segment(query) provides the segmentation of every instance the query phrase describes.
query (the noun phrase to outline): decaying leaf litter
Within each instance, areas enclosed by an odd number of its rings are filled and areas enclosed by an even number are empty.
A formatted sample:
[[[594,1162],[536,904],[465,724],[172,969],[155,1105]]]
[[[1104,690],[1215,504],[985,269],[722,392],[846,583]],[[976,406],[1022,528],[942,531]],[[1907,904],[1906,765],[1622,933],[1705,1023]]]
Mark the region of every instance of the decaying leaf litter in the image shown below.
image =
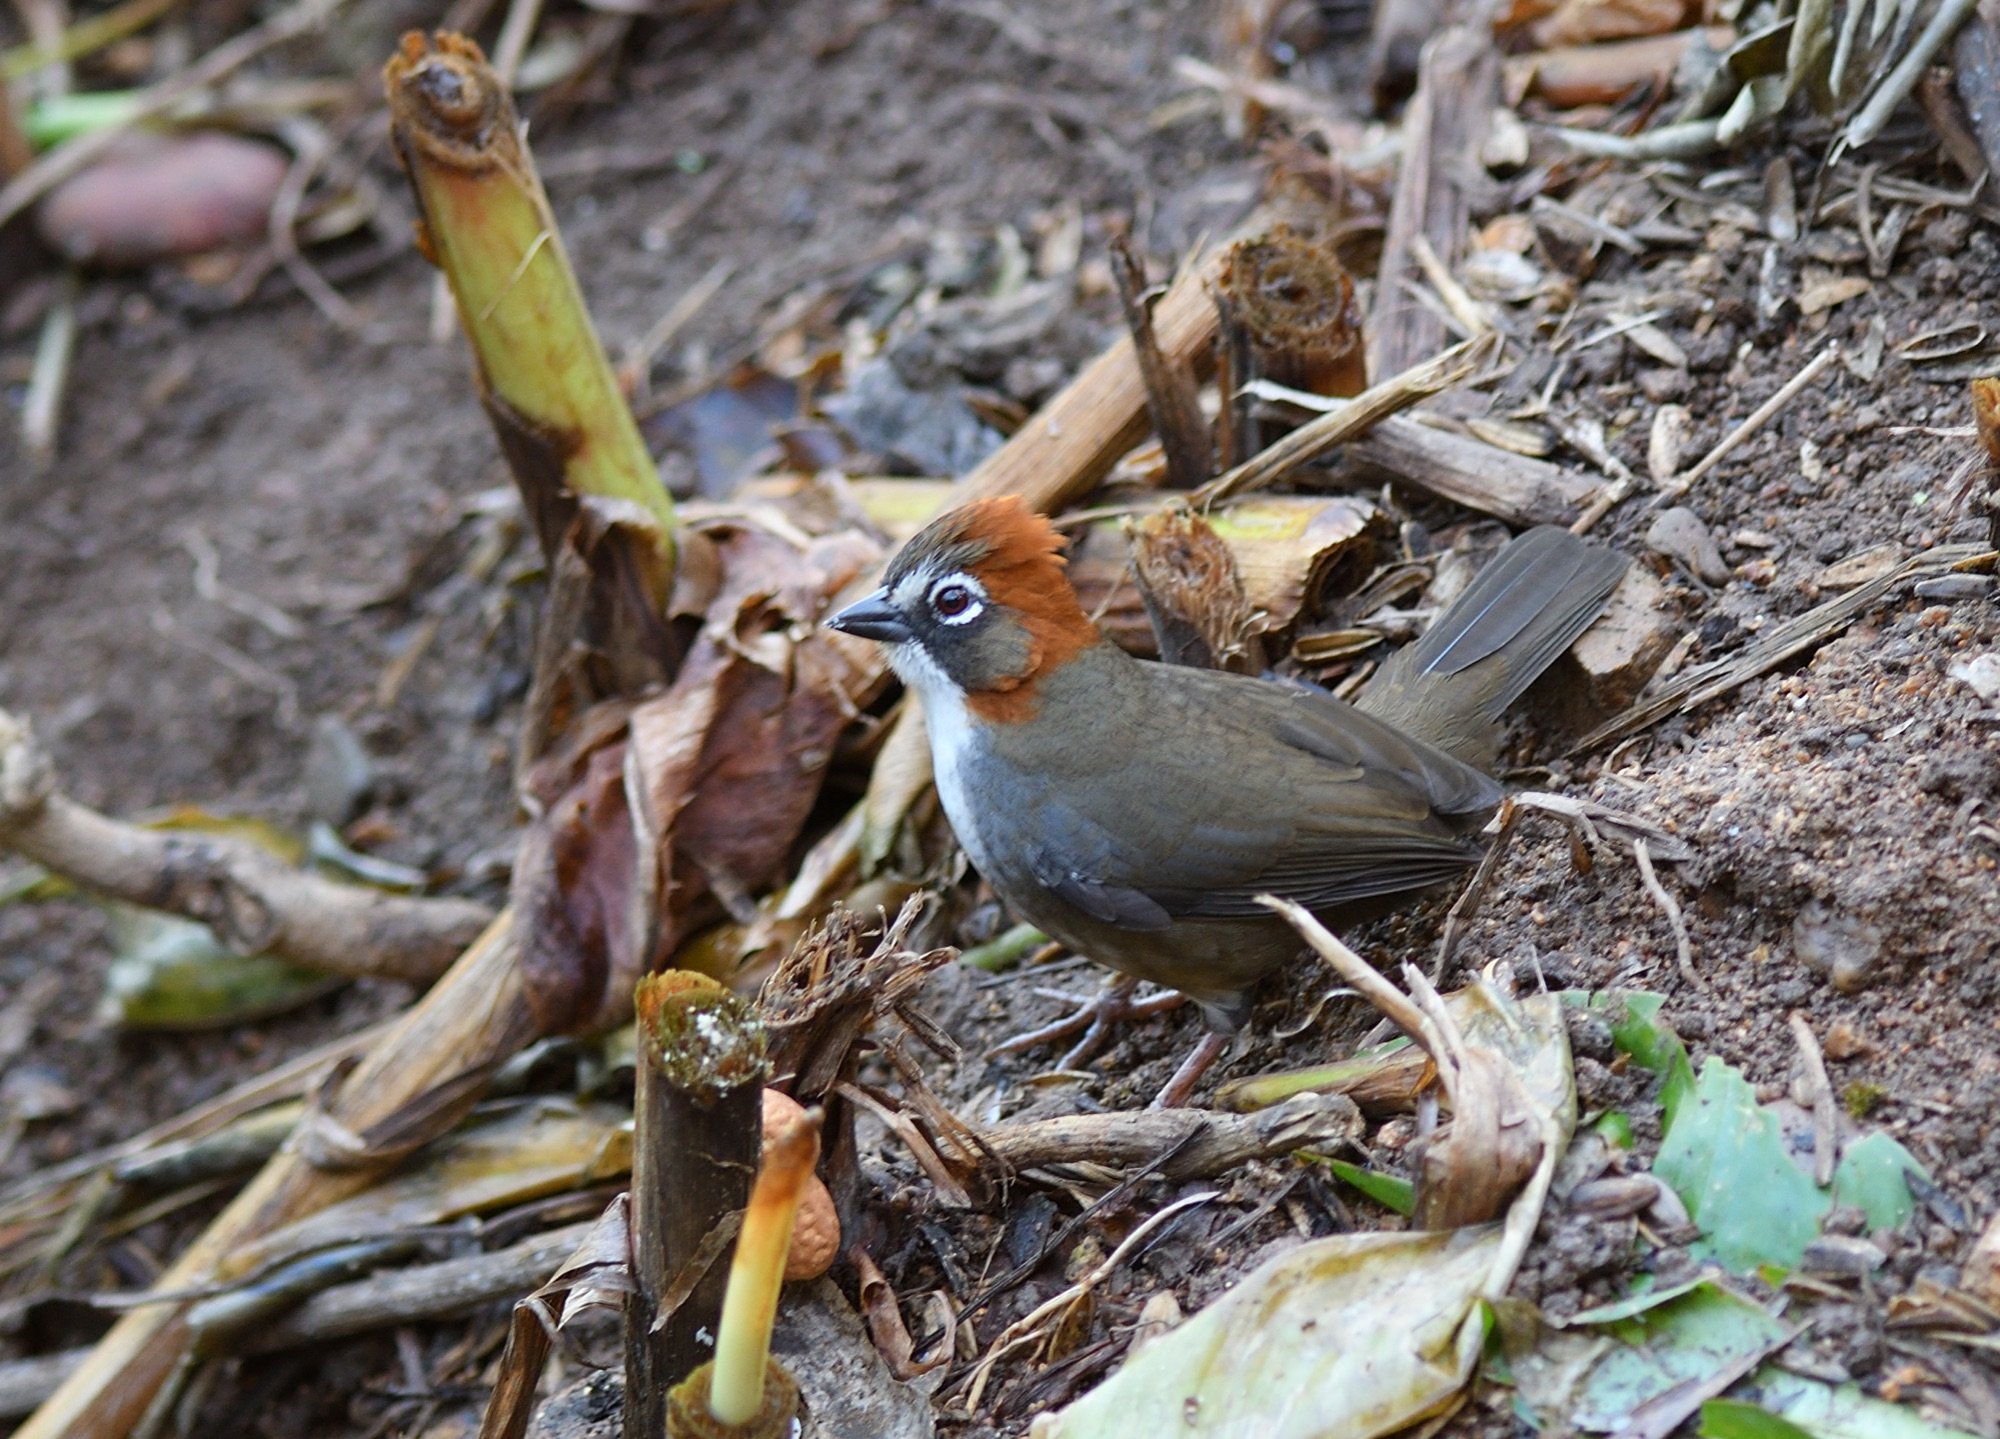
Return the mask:
[[[1983,1144],[1980,1095],[1994,1083],[1981,1000],[1993,932],[1990,828],[1981,802],[1991,796],[1991,731],[1976,716],[1992,703],[1979,684],[1981,658],[1994,648],[1978,573],[1905,574],[1928,591],[1910,600],[1870,591],[1910,555],[1944,541],[1978,542],[1977,527],[1952,530],[1965,438],[1947,433],[1970,422],[1963,378],[1979,368],[1983,301],[1991,298],[1980,259],[1991,256],[1966,174],[1938,164],[1931,132],[1913,120],[1824,177],[1818,170],[1825,142],[1808,126],[1778,159],[1752,132],[1749,147],[1676,171],[1618,166],[1550,180],[1531,164],[1510,194],[1476,196],[1470,206],[1484,229],[1510,215],[1523,215],[1534,237],[1512,252],[1557,278],[1553,294],[1483,289],[1479,276],[1524,273],[1505,261],[1474,263],[1500,245],[1465,254],[1464,234],[1410,246],[1407,292],[1435,330],[1405,358],[1422,361],[1443,347],[1455,324],[1515,330],[1528,361],[1499,383],[1501,403],[1460,417],[1475,440],[1552,453],[1591,493],[1630,472],[1637,498],[1607,512],[1600,525],[1635,551],[1656,544],[1663,561],[1653,598],[1643,607],[1679,605],[1669,637],[1685,642],[1667,664],[1692,677],[1696,664],[1714,654],[1727,661],[1826,601],[1863,591],[1857,626],[1804,666],[1772,675],[1716,675],[1741,685],[1711,699],[1692,721],[1674,718],[1605,759],[1603,742],[1569,777],[1593,778],[1598,799],[1674,825],[1695,856],[1677,868],[1662,866],[1665,889],[1680,898],[1690,955],[1709,987],[1676,989],[1664,1013],[1698,1047],[1747,1072],[1754,1086],[1740,1103],[1775,1102],[1795,1071],[1804,1120],[1771,1119],[1781,1150],[1795,1133],[1815,1134],[1842,1110],[1899,1136],[1929,1171],[1903,1201],[1916,1195],[1909,1239],[1878,1244],[1870,1231],[1896,1216],[1845,1202],[1828,1217],[1823,1251],[1806,1260],[1786,1286],[1787,1312],[1742,1326],[1751,1399],[1782,1386],[1759,1367],[1759,1332],[1776,1337],[1809,1322],[1808,1339],[1774,1352],[1793,1378],[1826,1387],[1845,1371],[1883,1392],[1930,1401],[1936,1415],[1976,1433],[1991,1423],[1980,1403],[1982,1321],[1977,1301],[1954,1295],[1955,1266],[1992,1207],[1989,1147]],[[1351,1221],[1366,1231],[1394,1223],[1313,1169],[1283,1163],[1234,1170],[1179,1194],[1141,1179],[1124,1197],[1130,1203],[1063,1232],[1058,1251],[1072,1272],[1059,1276],[1045,1264],[988,1299],[955,1368],[966,1368],[1016,1322],[1062,1299],[1036,1349],[1018,1349],[989,1367],[981,1420],[1018,1428],[1038,1408],[1051,1407],[1117,1364],[1134,1320],[1157,1330],[1177,1311],[1194,1310],[1287,1229],[1324,1230]],[[1652,1293],[1595,1324],[1631,1323],[1691,1303],[1730,1303],[1703,1290],[1671,1291],[1691,1278],[1682,1254],[1695,1256],[1672,1206],[1644,1173],[1625,1175],[1603,1155],[1659,1150],[1660,1102],[1673,1112],[1671,1143],[1693,1145],[1695,1116],[1670,1098],[1672,1058],[1626,1020],[1586,1014],[1567,1025],[1584,1119],[1604,1143],[1596,1157],[1582,1151],[1570,1200],[1546,1216],[1513,1287],[1597,1340],[1589,1313],[1625,1296],[1638,1226],[1663,1243],[1637,1264],[1658,1277]],[[1552,989],[1671,988],[1676,971],[1672,926],[1613,848],[1587,879],[1574,876],[1562,846],[1518,844],[1461,942],[1460,959],[1500,958]],[[1063,1187],[1025,1198],[1020,1182],[977,1196],[969,1176],[952,1176],[947,1151],[925,1172],[895,1138],[863,1146],[873,1192],[888,1198],[871,1210],[885,1246],[875,1250],[884,1283],[905,1298],[899,1317],[919,1355],[936,1351],[935,1290],[945,1302],[962,1304],[979,1293],[1014,1240],[1025,1258],[1115,1175],[1065,1174]],[[1144,1026],[1115,1041],[1108,1076],[1083,1094],[1057,1083],[1022,1087],[1034,1064],[991,1064],[976,1059],[981,1041],[1016,1030],[1051,981],[1082,993],[1097,983],[1094,971],[1029,971],[984,990],[955,968],[942,970],[923,1008],[958,1036],[967,1056],[954,1066],[924,1057],[922,1078],[961,1117],[978,1125],[1037,1095],[1028,1113],[1131,1105],[1150,1090],[1144,1065],[1168,1062],[1160,1024]],[[1338,116],[1310,57],[1276,75],[1265,51],[1234,51],[1192,30],[1172,38],[1237,83],[1222,92],[1232,116],[1246,94],[1265,110],[1270,156],[1311,193],[1325,194],[1335,176],[1310,150],[1282,143]],[[909,329],[931,348],[948,349],[944,373],[971,383],[970,413],[994,430],[1013,422],[975,389],[997,381],[1018,407],[1042,399],[1061,375],[1016,375],[1008,384],[1006,345],[978,343],[1010,316],[1007,285],[997,299],[968,291]],[[223,668],[236,688],[237,724],[279,749],[286,681],[296,690],[310,667],[258,665],[271,625],[231,610],[250,628],[226,635],[248,655],[197,632],[169,612],[158,641],[169,652]],[[1232,1067],[1237,1076],[1341,1052],[1328,1033],[1360,1036],[1371,1021],[1352,999],[1324,998],[1334,983],[1304,968],[1292,980],[1292,996],[1258,1021],[1266,1040]],[[1522,1357],[1560,1353],[1504,1304],[1495,1309],[1502,1352],[1518,1373],[1513,1389],[1489,1377],[1478,1405],[1454,1423],[1512,1423],[1500,1415],[1513,1395],[1577,1404],[1579,1375],[1595,1404],[1644,1404],[1660,1396],[1627,1388],[1624,1398],[1604,1399],[1617,1377],[1582,1360],[1563,1381],[1569,1389],[1521,1379],[1530,1367]],[[1395,567],[1330,586],[1350,593],[1358,578],[1368,608],[1327,614],[1321,659],[1366,658],[1367,619],[1401,637],[1420,620],[1390,613],[1425,603],[1428,576]],[[1082,67],[1102,42],[1087,17],[1036,16],[998,29],[1040,65]],[[1048,245],[1076,269],[1049,266],[1071,307],[1111,319],[1104,282],[1089,278],[1091,214],[1081,234]],[[1410,1173],[1411,1121],[1393,1113],[1347,1152],[1362,1170]],[[876,63],[899,42],[894,22],[859,23],[854,36],[773,34],[833,48],[819,64]],[[864,293],[882,296],[865,318],[878,321],[949,268],[929,260],[887,277],[894,259],[863,270]],[[1429,956],[1438,914],[1425,912],[1352,938],[1365,954]],[[47,1145],[65,1127],[64,1096],[32,1083],[9,1102],[31,1145]],[[208,797],[216,775],[233,772],[169,752],[165,788],[131,801]],[[849,407],[850,429],[872,423],[898,445],[921,446],[922,437],[898,432],[896,386],[850,382],[851,394],[887,396],[859,414]],[[1758,403],[1804,372],[1809,378],[1755,431],[1711,465],[1700,464]],[[1771,1041],[1788,1009],[1799,1009],[1822,1052],[1816,1067]],[[867,1070],[856,1078],[892,1116],[916,1080],[909,1072]],[[1185,212],[1148,226],[1157,275],[1192,238],[1172,233]],[[999,235],[975,277],[1003,280],[1027,245]],[[1771,67],[1716,103],[1755,112],[1754,82],[1783,72],[1766,37],[1757,63]],[[1123,569],[1119,538],[1107,523],[1091,531],[1084,550],[1107,552],[1105,589]],[[171,447],[192,451],[200,429],[176,428],[172,387],[160,419],[147,421]],[[1068,124],[1094,134],[1090,114],[1070,108],[1023,120],[1024,137]],[[457,366],[426,359],[423,370],[449,371],[449,385],[427,378],[440,402],[464,403]],[[505,834],[505,825],[475,823],[453,841],[461,855]],[[1214,123],[1205,90],[1185,103],[1196,118],[1170,121],[1153,135]],[[1919,98],[1962,159],[1964,133],[1952,134],[1936,85]],[[1006,114],[1030,106],[1035,87],[1018,75],[1013,93],[981,102]],[[1381,212],[1367,185],[1350,185],[1341,203],[1366,220]],[[1447,537],[1466,511],[1437,507],[1417,512],[1434,534]],[[750,189],[752,166],[725,170],[711,201]],[[256,566],[254,547],[240,542],[225,549],[237,574],[274,577]],[[818,427],[805,426],[786,450],[792,464],[816,455]],[[1695,510],[1696,531],[1654,522],[1675,499]],[[65,766],[72,787],[116,786],[88,764]],[[714,330],[712,344],[743,347],[754,319]],[[936,1206],[951,1179],[976,1201],[965,1211]],[[1642,1055],[1670,1073],[1658,1096],[1640,1079]],[[382,547],[380,514],[350,527],[366,546]],[[436,612],[395,599],[419,637]],[[636,269],[646,252],[627,236],[609,247]],[[1545,720],[1582,728],[1616,705]],[[1366,156],[1365,135],[1339,131],[1345,156]],[[1570,129],[1614,129],[1600,114],[1568,117]],[[182,575],[202,543],[180,541],[173,553]],[[1372,331],[1406,347],[1409,321]],[[254,337],[256,311],[221,322]],[[121,442],[153,469],[156,453],[135,438]],[[1506,178],[1511,169],[1503,142],[1487,175]],[[1670,493],[1648,510],[1642,475]],[[470,506],[467,531],[483,527],[493,506]],[[1548,355],[1559,346],[1575,362],[1558,377]],[[163,335],[161,374],[172,379],[172,335]],[[84,708],[69,727],[90,738],[94,717]],[[1069,367],[1082,364],[1096,344],[1071,345]],[[950,447],[914,468],[947,470]],[[1126,473],[1149,478],[1155,469],[1142,453]],[[761,940],[782,947],[787,914]],[[466,446],[492,441],[470,426],[458,433]],[[19,681],[29,688],[48,679],[24,664]],[[43,925],[14,906],[5,923]],[[296,742],[276,791],[298,770]],[[1235,215],[1215,214],[1206,228],[1226,231]],[[32,1005],[20,1022],[41,1045]],[[322,588],[304,606],[341,603]],[[1229,174],[1227,151],[1216,146],[1217,175]],[[1045,235],[1063,237],[1070,226],[1060,215]],[[877,1288],[870,1318],[888,1321]],[[467,672],[486,667],[467,643]],[[840,259],[849,266],[866,247],[856,242]],[[824,263],[815,280],[838,274],[843,265]],[[947,438],[978,433],[962,419]],[[459,1367],[478,1363],[475,1337]],[[1827,340],[1841,343],[1835,359],[1821,358]],[[376,675],[357,678],[356,690],[375,689]],[[1141,1222],[1157,1225],[1125,1249]],[[1040,163],[1058,151],[1023,148]],[[909,456],[888,455],[892,467],[911,468]],[[693,222],[670,211],[673,233]],[[1181,192],[1162,186],[1169,213]],[[1506,1372],[1490,1348],[1488,1374]],[[96,1253],[123,1257],[116,1239]],[[690,264],[688,282],[713,271]],[[995,22],[966,18],[983,35]],[[1787,664],[1780,645],[1765,664]],[[1977,502],[1979,470],[1965,489]],[[181,748],[197,756],[212,739]]]

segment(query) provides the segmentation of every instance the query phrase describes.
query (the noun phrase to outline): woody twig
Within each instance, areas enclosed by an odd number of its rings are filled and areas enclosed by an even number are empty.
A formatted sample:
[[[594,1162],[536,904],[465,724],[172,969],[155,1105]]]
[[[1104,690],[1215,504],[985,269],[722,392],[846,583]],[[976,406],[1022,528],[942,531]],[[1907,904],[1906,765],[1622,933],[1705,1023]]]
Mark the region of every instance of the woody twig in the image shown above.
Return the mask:
[[[107,818],[62,794],[52,764],[27,722],[0,710],[0,845],[93,892],[129,903],[172,912],[209,925],[226,944],[246,954],[270,953],[333,974],[374,976],[429,983],[491,922],[492,911],[470,900],[401,896],[329,880],[296,868],[255,846],[226,836],[147,828]]]

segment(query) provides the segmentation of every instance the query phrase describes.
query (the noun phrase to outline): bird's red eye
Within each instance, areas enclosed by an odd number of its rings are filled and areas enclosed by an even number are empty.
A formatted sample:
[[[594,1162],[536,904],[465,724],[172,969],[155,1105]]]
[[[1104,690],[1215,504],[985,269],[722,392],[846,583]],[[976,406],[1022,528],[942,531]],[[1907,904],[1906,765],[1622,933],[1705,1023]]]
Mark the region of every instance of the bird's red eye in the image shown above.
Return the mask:
[[[949,619],[963,614],[973,605],[973,597],[965,585],[949,584],[939,588],[932,596],[932,606],[940,616]]]

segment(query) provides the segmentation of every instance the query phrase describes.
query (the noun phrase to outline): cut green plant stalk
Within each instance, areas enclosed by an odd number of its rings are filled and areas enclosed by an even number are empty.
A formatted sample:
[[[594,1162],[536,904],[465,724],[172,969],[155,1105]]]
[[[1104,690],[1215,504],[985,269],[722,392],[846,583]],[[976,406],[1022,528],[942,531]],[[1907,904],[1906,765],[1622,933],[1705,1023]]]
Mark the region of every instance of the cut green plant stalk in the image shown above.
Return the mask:
[[[726,1425],[746,1425],[764,1408],[770,1339],[799,1205],[818,1158],[822,1111],[815,1107],[780,1131],[764,1151],[728,1277],[707,1406],[714,1417]]]
[[[1048,937],[1031,924],[1017,924],[994,938],[962,953],[960,963],[993,974],[1011,969],[1049,943]]]
[[[666,1439],[791,1439],[800,1407],[800,1390],[795,1380],[777,1361],[767,1359],[760,1407],[746,1424],[730,1424],[715,1417],[710,1406],[710,1387],[715,1366],[712,1362],[701,1366],[668,1395]]]
[[[505,85],[470,38],[440,31],[431,42],[411,32],[384,70],[393,139],[419,205],[418,244],[447,277],[473,351],[481,394],[547,554],[553,555],[575,513],[577,496],[624,502],[645,518],[658,563],[642,578],[657,609],[672,586],[675,513],[593,327]]]
[[[77,136],[98,130],[131,123],[139,108],[140,91],[115,91],[83,92],[39,100],[28,108],[23,127],[29,142],[38,150],[51,148]]]
[[[709,1385],[708,1410],[723,1425],[744,1426],[759,1418],[766,1405],[770,1339],[798,1208],[818,1158],[821,1111],[815,1107],[775,1135],[760,1164],[729,1275]]]
[[[1400,1038],[1370,1047],[1344,1060],[1303,1069],[1272,1073],[1229,1082],[1218,1089],[1214,1103],[1217,1108],[1245,1112],[1260,1110],[1303,1092],[1341,1093],[1347,1095],[1366,1113],[1377,1115],[1410,1112],[1418,1092],[1435,1078],[1435,1069],[1427,1054]]]

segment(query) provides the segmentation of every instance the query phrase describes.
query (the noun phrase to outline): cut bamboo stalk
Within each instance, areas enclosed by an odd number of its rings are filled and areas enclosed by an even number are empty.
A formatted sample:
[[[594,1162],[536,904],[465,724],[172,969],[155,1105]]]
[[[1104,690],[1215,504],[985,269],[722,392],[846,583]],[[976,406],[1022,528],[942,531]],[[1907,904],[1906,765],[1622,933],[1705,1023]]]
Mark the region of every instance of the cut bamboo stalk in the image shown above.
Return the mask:
[[[537,469],[554,464],[554,479],[575,493],[627,500],[654,519],[671,565],[674,512],[589,317],[544,191],[528,153],[509,93],[472,40],[441,32],[431,44],[412,32],[385,69],[392,138],[421,210],[419,244],[449,281],[474,352],[481,392],[518,478],[525,458]],[[524,495],[547,554],[569,525],[555,486],[530,492],[523,478]]]
[[[659,1436],[666,1430],[668,1391],[712,1356],[729,1272],[721,1259],[723,1226],[748,1204],[760,1152],[762,1089],[768,1073],[764,1030],[747,1003],[705,976],[674,971],[641,979],[636,989],[638,1055],[631,1227],[635,1287],[625,1308],[626,1433]]]
[[[382,1171],[457,1121],[479,1096],[494,1068],[534,1034],[519,980],[510,916],[503,913],[359,1065],[322,1100],[322,1107],[160,1278],[155,1290],[180,1293],[234,1278],[232,1255],[249,1241],[368,1187]],[[128,1312],[103,1338],[85,1361],[15,1434],[15,1439],[120,1439],[131,1431],[178,1366],[192,1336],[185,1317],[191,1301],[181,1297]]]
[[[418,246],[447,277],[472,350],[479,393],[556,580],[576,569],[587,571],[578,610],[560,620],[551,605],[536,672],[537,714],[571,666],[543,664],[544,655],[564,659],[578,640],[593,658],[582,678],[590,699],[629,695],[671,676],[677,647],[663,619],[676,565],[675,513],[588,313],[506,86],[469,38],[441,31],[432,42],[410,33],[384,71],[394,145],[419,206]]]
[[[1268,236],[1234,245],[1226,253],[1218,288],[1234,324],[1241,327],[1256,371],[1242,380],[1260,379],[1323,396],[1351,397],[1367,389],[1363,321],[1352,280],[1329,246],[1319,244],[1281,224]]]

